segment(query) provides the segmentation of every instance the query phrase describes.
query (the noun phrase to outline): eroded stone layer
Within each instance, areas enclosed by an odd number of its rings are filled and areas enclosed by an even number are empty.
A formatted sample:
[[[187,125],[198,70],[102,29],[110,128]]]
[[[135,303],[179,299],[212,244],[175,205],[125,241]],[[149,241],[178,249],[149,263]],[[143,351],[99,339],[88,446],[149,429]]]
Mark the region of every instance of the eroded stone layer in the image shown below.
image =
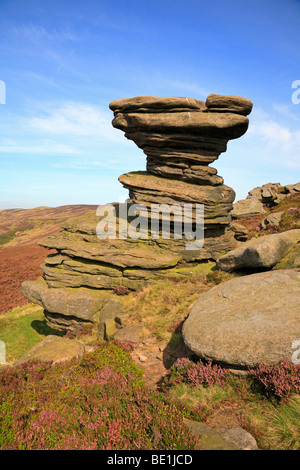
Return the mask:
[[[204,204],[204,223],[205,227],[211,225],[228,225],[231,220],[230,213],[235,196],[234,191],[229,187],[225,185],[211,186],[206,185],[192,184],[188,182],[163,178],[144,172],[132,172],[120,176],[119,180],[125,188],[129,189],[129,195],[132,202],[138,204],[142,204],[149,208],[153,204],[182,204]]]

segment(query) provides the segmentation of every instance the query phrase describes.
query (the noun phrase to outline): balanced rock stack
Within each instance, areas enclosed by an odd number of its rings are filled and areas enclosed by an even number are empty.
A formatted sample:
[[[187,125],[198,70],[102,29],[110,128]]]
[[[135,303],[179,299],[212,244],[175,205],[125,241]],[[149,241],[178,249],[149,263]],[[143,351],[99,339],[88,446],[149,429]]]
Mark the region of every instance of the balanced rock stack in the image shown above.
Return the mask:
[[[147,172],[134,172],[121,175],[119,180],[128,191],[132,202],[146,205],[153,204],[195,203],[204,204],[205,228],[219,228],[218,236],[230,222],[230,213],[235,196],[234,190],[223,184],[223,178],[217,175],[217,169],[207,166],[217,159],[221,153],[226,151],[228,140],[238,138],[246,132],[249,122],[246,116],[252,111],[252,102],[245,98],[210,94],[205,102],[190,98],[159,98],[150,96],[116,100],[109,104],[114,113],[113,126],[124,131],[127,138],[132,140],[147,154]],[[207,232],[207,238],[212,234]]]
[[[121,287],[133,290],[162,277],[190,275],[197,270],[202,261],[216,260],[219,255],[234,248],[236,244],[233,232],[228,228],[231,220],[230,214],[235,195],[234,191],[223,184],[223,179],[217,175],[217,171],[209,166],[226,148],[228,140],[242,136],[248,128],[248,115],[253,107],[249,99],[233,96],[209,95],[205,102],[189,98],[178,98],[138,97],[113,101],[110,106],[114,113],[113,126],[124,131],[126,137],[133,140],[147,154],[147,171],[127,173],[118,178],[129,191],[129,204],[142,204],[147,208],[154,204],[204,204],[204,247],[196,250],[186,250],[186,238],[140,238],[120,237],[120,227],[129,226],[131,219],[122,212],[122,204],[109,205],[115,209],[116,236],[108,239],[99,237],[98,224],[105,219],[104,210],[93,212],[70,220],[62,226],[62,230],[40,242],[41,246],[57,250],[57,253],[49,255],[42,266],[43,276],[35,281],[25,281],[22,286],[24,297],[43,306],[47,323],[56,329],[77,331],[84,324],[101,323],[114,289]]]

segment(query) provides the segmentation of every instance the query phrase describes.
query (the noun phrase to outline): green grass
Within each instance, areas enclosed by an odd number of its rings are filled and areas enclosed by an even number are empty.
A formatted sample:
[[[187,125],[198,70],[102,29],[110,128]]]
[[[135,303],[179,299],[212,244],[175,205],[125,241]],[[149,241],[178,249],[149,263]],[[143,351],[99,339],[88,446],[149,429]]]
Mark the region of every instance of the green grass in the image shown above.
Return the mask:
[[[269,417],[269,437],[275,450],[279,449],[286,450],[300,450],[300,396],[296,395],[283,407],[274,410]]]
[[[11,230],[6,233],[2,235],[0,235],[0,245],[3,245],[9,242],[19,233],[24,232],[33,228],[35,227],[33,225],[29,225],[15,230]]]
[[[180,278],[176,277],[163,279],[144,287],[136,292],[124,297],[124,309],[129,313],[134,315],[136,319],[144,324],[157,339],[164,341],[170,341],[177,327],[184,321],[188,314],[190,309],[200,295],[216,284],[230,279],[233,275],[226,273],[214,272],[215,263],[207,263],[202,265],[202,271],[197,272],[190,277],[184,277]]]
[[[25,306],[16,308],[9,312],[0,314],[0,340],[4,341],[6,348],[6,363],[11,364],[27,352],[47,335],[52,334],[61,334],[46,326],[42,307],[31,304],[26,304]]]
[[[7,243],[13,239],[15,235],[16,232],[12,231],[10,232],[9,232],[4,235],[0,235],[0,245],[3,245]]]

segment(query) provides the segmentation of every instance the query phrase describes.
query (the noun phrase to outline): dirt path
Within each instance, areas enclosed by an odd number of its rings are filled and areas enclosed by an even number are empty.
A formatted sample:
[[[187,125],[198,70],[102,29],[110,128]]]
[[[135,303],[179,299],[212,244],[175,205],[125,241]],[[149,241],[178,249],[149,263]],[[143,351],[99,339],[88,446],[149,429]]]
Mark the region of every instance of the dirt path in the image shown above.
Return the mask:
[[[154,337],[151,337],[137,344],[131,354],[131,357],[138,366],[144,373],[144,378],[147,385],[158,390],[161,390],[161,380],[168,373],[171,366],[179,357],[189,357],[192,353],[185,345],[177,346],[176,350],[169,346],[167,343],[159,341]]]

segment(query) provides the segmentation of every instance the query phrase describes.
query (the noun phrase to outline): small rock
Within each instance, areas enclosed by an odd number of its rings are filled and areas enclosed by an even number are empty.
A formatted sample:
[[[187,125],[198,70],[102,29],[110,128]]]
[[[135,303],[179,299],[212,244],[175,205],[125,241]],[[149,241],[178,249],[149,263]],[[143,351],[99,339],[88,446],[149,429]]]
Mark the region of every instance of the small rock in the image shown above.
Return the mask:
[[[232,223],[230,226],[231,232],[233,230],[235,239],[239,241],[246,241],[248,238],[248,231],[246,227],[241,224],[236,223]]]
[[[148,359],[148,357],[144,355],[140,354],[139,353],[138,357],[141,362],[146,362]]]
[[[118,323],[116,322],[114,318],[109,318],[99,324],[97,336],[99,340],[104,340],[109,341],[113,335],[117,332],[120,327]]]
[[[300,182],[297,183],[293,185],[287,185],[284,187],[285,191],[286,191],[291,194],[293,194],[299,192],[300,192]]]
[[[115,319],[116,317],[121,315],[121,312],[123,307],[122,303],[114,299],[105,299],[104,302],[104,306],[101,311],[100,314],[100,322],[105,321],[112,318]]]

